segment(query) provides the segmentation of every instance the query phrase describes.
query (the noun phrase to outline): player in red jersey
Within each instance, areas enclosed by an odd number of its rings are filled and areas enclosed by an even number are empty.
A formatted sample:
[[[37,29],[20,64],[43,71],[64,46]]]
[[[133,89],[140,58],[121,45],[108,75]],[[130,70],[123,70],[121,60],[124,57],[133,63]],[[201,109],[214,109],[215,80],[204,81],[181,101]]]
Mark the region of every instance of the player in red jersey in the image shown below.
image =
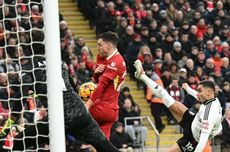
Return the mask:
[[[97,43],[98,54],[97,57],[97,66],[94,73],[94,79],[97,84],[98,82],[97,88],[91,96],[91,98],[87,101],[85,105],[89,110],[93,117],[98,123],[101,129],[104,133],[107,138],[110,139],[110,131],[113,124],[117,119],[119,111],[118,100],[119,95],[121,87],[124,82],[126,73],[126,67],[125,62],[123,58],[117,50],[118,37],[116,33],[110,32],[105,32],[99,36]]]

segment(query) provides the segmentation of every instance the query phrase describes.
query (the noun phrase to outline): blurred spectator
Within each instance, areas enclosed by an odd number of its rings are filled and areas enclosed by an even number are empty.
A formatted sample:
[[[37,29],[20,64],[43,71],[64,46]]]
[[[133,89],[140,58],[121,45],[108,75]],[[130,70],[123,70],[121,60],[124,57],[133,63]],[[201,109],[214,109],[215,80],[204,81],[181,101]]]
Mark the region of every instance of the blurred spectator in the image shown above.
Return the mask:
[[[74,36],[74,35],[70,29],[69,28],[66,32],[65,38],[67,42],[67,45],[70,47],[75,48],[76,46],[76,40]]]
[[[213,75],[214,74],[214,70],[215,66],[213,60],[214,59],[208,58],[206,61],[204,68],[204,73],[209,76]]]
[[[230,74],[230,67],[229,62],[229,58],[225,57],[221,59],[223,60],[222,61],[221,72],[223,76],[226,81],[230,80],[229,78]]]
[[[222,90],[225,96],[225,99],[224,100],[226,104],[226,109],[230,109],[230,83],[226,81],[223,83],[223,85]]]
[[[222,145],[223,147],[222,146],[223,150],[222,148],[223,152],[225,152],[230,151],[230,111],[228,108],[225,113],[225,116],[222,122],[223,127],[222,132]]]
[[[170,52],[166,52],[165,54],[164,52],[163,63],[163,67],[169,70],[171,65],[174,61],[173,60]]]
[[[141,124],[140,118],[139,120],[138,118],[136,119],[127,120],[127,126],[125,126],[125,131],[129,134],[131,138],[135,141],[139,140],[137,136],[136,137],[136,132],[139,136],[140,135],[141,139],[144,139],[140,141],[143,142],[147,141],[146,140],[147,128]],[[119,121],[125,124],[125,118],[139,117],[140,115],[135,109],[132,105],[132,103],[130,99],[128,98],[127,97],[124,101],[123,107],[121,109],[120,107],[119,116]],[[139,134],[140,132],[141,134]]]
[[[226,99],[225,95],[222,90],[218,84],[215,84],[215,93],[220,102],[222,109],[222,115],[224,115],[226,107],[226,104],[225,97]]]
[[[123,32],[118,44],[118,50],[122,56],[126,57],[127,56],[126,52],[127,54],[127,48],[129,44],[133,41],[134,33],[135,35],[134,30],[132,26],[127,26],[126,28],[125,26],[125,31]]]
[[[219,36],[215,36],[213,39],[213,43],[214,47],[215,48],[217,52],[221,53],[222,51],[221,41]]]
[[[95,67],[95,63],[93,61],[93,55],[90,49],[86,46],[84,46],[83,48],[82,46],[80,60],[81,62],[85,62],[86,65],[86,69],[92,74],[93,74],[93,71]]]
[[[205,76],[203,72],[203,68],[199,66],[197,66],[195,70],[196,81],[199,82],[203,80],[205,80]]]
[[[150,104],[151,108],[151,113],[154,118],[155,123],[156,127],[156,128],[159,132],[160,133],[162,132],[165,127],[161,118],[161,115],[164,109],[165,109],[163,103],[163,101],[152,93],[150,89],[147,87],[146,99],[151,105]],[[162,86],[163,86],[163,82],[162,81],[159,77],[154,71],[150,77],[150,78],[158,84]]]
[[[178,61],[181,59],[182,59],[182,58],[185,54],[186,53],[182,50],[181,46],[182,47],[180,42],[177,42],[177,41],[173,43],[172,57],[174,61],[175,59],[176,63]]]
[[[137,19],[141,20],[147,16],[147,13],[145,9],[144,10],[144,5],[142,3],[138,3],[137,6],[136,10],[135,11],[135,15],[137,18]]]
[[[67,24],[67,22],[63,20],[63,21],[60,22],[60,38],[64,38],[66,35],[68,29]]]
[[[134,75],[135,69],[133,65],[135,60],[137,59],[138,55],[140,49],[143,44],[141,40],[141,36],[138,34],[134,34],[134,40],[128,45],[127,50],[126,57],[127,55],[126,60],[127,64],[126,64],[128,67],[128,72],[130,73],[130,77],[133,78],[134,78]]]
[[[222,45],[222,55],[225,57],[230,58],[230,53],[229,44],[227,42],[223,42]]]
[[[204,37],[205,41],[212,40],[214,38],[215,34],[214,33],[214,29],[212,25],[208,25],[207,30],[204,35]]]
[[[175,100],[180,102],[183,103],[185,94],[184,95],[184,91],[179,85],[179,83],[177,78],[173,77],[172,80],[171,84],[165,89],[169,92],[169,93]]]
[[[81,55],[81,51],[82,47],[86,46],[85,45],[85,39],[82,37],[78,37],[77,40],[76,46],[74,52],[78,57]]]
[[[153,15],[152,11],[148,10],[147,10],[146,14],[146,18],[143,18],[142,22],[140,23],[144,26],[149,27],[149,25],[150,25],[153,18]]]
[[[204,18],[200,18],[198,21],[197,26],[197,33],[202,34],[204,37],[204,35],[207,31],[207,26]]]
[[[154,59],[158,59],[163,60],[163,50],[160,48],[156,48],[155,53],[153,55]],[[163,61],[162,60],[162,62],[163,62]]]
[[[187,73],[188,75],[193,74],[194,76],[195,72],[195,68],[194,63],[192,59],[188,59],[187,58],[186,63],[184,67],[187,71]]]
[[[98,36],[101,32],[102,34],[101,28],[102,24],[101,26],[101,18],[103,13],[104,15],[105,9],[105,5],[103,0],[98,0],[96,5],[93,11],[94,12],[94,16],[95,16],[93,19],[92,23],[95,23],[96,27],[96,33]]]
[[[116,28],[116,32],[120,38],[122,37],[125,32],[126,34],[126,29],[128,25],[127,20],[126,18],[122,17],[119,22]]]
[[[75,74],[77,75],[77,78],[80,84],[82,84],[86,82],[89,82],[90,80],[90,73],[86,68],[86,63],[84,62],[80,62],[79,64],[79,68],[76,72]]]
[[[223,75],[222,77],[221,69],[217,67],[216,69],[215,67],[214,73],[211,77],[213,78],[215,83],[220,86],[221,86],[224,80]]]
[[[161,59],[158,59],[154,60],[153,64],[154,62],[154,71],[160,78],[161,76],[161,72],[163,64],[163,63]]]
[[[159,46],[166,52],[171,52],[173,47],[174,39],[172,36],[173,35],[167,34],[166,33],[164,41],[162,42],[162,46]]]
[[[185,98],[184,91],[179,85],[178,80],[176,77],[173,77],[171,83],[166,89],[169,94],[177,101],[181,102],[182,104],[184,101],[184,96]],[[176,123],[176,122],[172,115],[169,111],[167,111],[168,123],[172,125]]]
[[[195,46],[194,45],[191,49],[191,52],[189,54],[189,58],[190,58],[194,61],[192,62],[196,62],[197,61],[197,57],[199,52],[199,48]]]
[[[217,51],[214,46],[213,42],[210,40],[208,40],[206,44],[207,44],[207,46],[204,51],[206,59],[213,57]]]
[[[219,34],[219,30],[220,32],[222,28],[222,22],[220,17],[218,16],[216,16],[214,20],[214,25],[213,26],[214,30],[214,34],[217,35]]]
[[[141,29],[141,34],[140,32],[142,41],[144,44],[148,44],[149,36],[149,31],[147,27],[145,26],[144,25]]]
[[[158,31],[158,24],[157,20],[152,19],[148,28],[149,28],[149,31],[150,35],[152,35],[156,36],[157,41],[159,42],[159,39],[157,35]],[[152,36],[150,36],[150,37],[151,37]],[[158,39],[157,40],[157,38],[158,38]]]
[[[140,112],[140,107],[139,106],[134,100],[130,92],[130,90],[128,86],[126,86],[122,88],[119,98],[119,107],[122,107],[124,104],[125,99],[128,98],[130,99],[132,103],[132,107],[134,107],[134,110],[140,114],[141,110]]]
[[[115,10],[121,11],[119,12],[123,11],[124,5],[124,1],[122,0],[116,0],[115,4],[116,4],[115,8],[117,9]]]
[[[143,59],[142,64],[143,68],[145,71],[146,75],[151,76],[152,74],[154,65],[153,64],[153,60],[152,55],[148,52],[147,52],[143,54]],[[144,93],[146,94],[146,85],[141,81],[137,80],[137,87],[140,89],[144,89]]]
[[[172,3],[170,3],[166,10],[166,12],[168,16],[171,20],[175,20],[176,18],[176,12],[178,11]]]
[[[188,21],[190,23],[193,17],[193,15],[195,11],[190,7],[190,3],[189,2],[185,2],[182,8],[182,11],[184,15],[184,20]]]
[[[178,68],[179,68],[176,62],[172,62],[174,63],[171,63],[169,70],[170,69],[171,76],[176,77],[178,76]]]
[[[179,77],[178,81],[180,82],[178,82],[180,86],[184,83],[187,83],[187,70],[185,68],[181,68],[179,71]]]
[[[152,56],[150,48],[146,45],[142,45],[144,46],[141,46],[138,54],[138,59],[142,62],[143,62],[146,55],[149,55],[152,60]]]
[[[170,85],[171,81],[171,77],[172,79],[171,75],[170,71],[169,71],[166,69],[162,69],[161,79],[164,85],[164,88],[166,88]]]
[[[107,2],[107,6],[106,4],[107,8],[106,11],[102,14],[101,19],[100,26],[101,30],[100,33],[102,33],[108,31],[114,31],[116,26],[115,18],[115,14],[116,12],[114,3],[112,1],[108,3]]]
[[[189,34],[183,34],[182,32],[180,39],[181,44],[182,48],[186,53],[187,54],[189,54],[191,52],[192,44],[190,40],[189,39]]]
[[[204,67],[206,63],[204,62],[206,62],[205,57],[205,55],[203,51],[199,51],[197,58],[197,60],[195,60],[195,65],[197,66]]]
[[[114,132],[112,132],[110,139],[111,143],[116,147],[122,152],[133,152],[133,141],[131,137],[124,131],[123,124],[118,122],[118,123],[115,124],[115,128]]]

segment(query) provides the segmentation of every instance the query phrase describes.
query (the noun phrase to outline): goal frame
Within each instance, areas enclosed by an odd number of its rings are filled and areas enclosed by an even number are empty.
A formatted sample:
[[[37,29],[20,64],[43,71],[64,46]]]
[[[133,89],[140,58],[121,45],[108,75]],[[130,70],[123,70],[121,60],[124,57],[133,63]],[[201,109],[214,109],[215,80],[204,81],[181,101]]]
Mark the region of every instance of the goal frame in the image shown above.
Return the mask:
[[[63,98],[62,87],[63,87],[61,82],[63,81],[62,77],[61,66],[61,55],[60,46],[59,15],[58,0],[43,0],[44,16],[44,22],[45,44],[46,48],[47,74],[47,88],[48,104],[49,124],[50,152],[62,152],[66,151],[65,146],[65,140],[64,117]]]

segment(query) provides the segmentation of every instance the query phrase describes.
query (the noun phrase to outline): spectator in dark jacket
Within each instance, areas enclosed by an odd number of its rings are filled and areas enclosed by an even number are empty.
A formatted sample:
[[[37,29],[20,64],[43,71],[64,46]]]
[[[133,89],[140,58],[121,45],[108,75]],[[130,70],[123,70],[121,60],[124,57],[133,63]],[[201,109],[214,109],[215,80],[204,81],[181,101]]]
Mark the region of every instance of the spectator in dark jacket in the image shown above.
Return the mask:
[[[129,72],[131,77],[135,77],[134,76],[135,69],[133,65],[135,60],[136,60],[140,49],[143,44],[141,40],[141,36],[137,34],[135,34],[134,37],[134,41],[128,45],[127,50],[127,54],[126,52],[127,57],[126,60],[127,58],[126,62],[127,60],[128,72]]]
[[[135,118],[126,121],[127,122],[125,128],[126,131],[130,136],[133,140],[138,140],[135,133],[137,132],[141,132],[141,136],[144,141],[143,142],[146,140],[147,129],[144,125],[143,127],[140,120],[141,119]],[[124,101],[123,107],[121,109],[120,107],[119,116],[119,121],[125,124],[125,119],[125,118],[129,117],[130,118],[134,117],[138,117],[140,116],[139,112],[135,111],[135,109],[136,108],[132,107],[132,103],[130,99],[128,98],[127,97]]]
[[[227,108],[225,115],[225,116],[222,122],[223,129],[222,130],[222,140],[223,152],[225,152],[230,151],[230,110],[228,109]]]
[[[119,122],[116,124],[115,125],[115,129],[113,133],[111,134],[111,138],[110,140],[112,144],[116,147],[122,152],[133,152],[133,141],[130,136],[126,133],[124,131],[123,124]]]
[[[104,12],[101,17],[100,27],[101,32],[111,31],[115,31],[116,24],[115,19],[115,14],[116,12],[114,8],[115,7],[113,2],[109,2],[108,4],[107,2],[107,11]]]

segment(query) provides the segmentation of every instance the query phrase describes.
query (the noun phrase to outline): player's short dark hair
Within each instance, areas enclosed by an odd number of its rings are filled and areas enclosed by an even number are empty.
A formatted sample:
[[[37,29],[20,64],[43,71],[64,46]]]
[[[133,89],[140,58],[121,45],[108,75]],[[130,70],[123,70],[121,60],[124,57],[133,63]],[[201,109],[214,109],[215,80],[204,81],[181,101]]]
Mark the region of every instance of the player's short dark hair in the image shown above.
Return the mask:
[[[97,38],[100,39],[100,38],[104,41],[109,42],[113,44],[115,46],[117,46],[119,39],[118,35],[116,33],[109,31],[104,33],[103,33]]]
[[[213,81],[207,80],[203,80],[205,81],[201,81],[199,84],[199,85],[203,85],[204,88],[209,88],[213,90],[214,92],[215,90],[215,85]]]

